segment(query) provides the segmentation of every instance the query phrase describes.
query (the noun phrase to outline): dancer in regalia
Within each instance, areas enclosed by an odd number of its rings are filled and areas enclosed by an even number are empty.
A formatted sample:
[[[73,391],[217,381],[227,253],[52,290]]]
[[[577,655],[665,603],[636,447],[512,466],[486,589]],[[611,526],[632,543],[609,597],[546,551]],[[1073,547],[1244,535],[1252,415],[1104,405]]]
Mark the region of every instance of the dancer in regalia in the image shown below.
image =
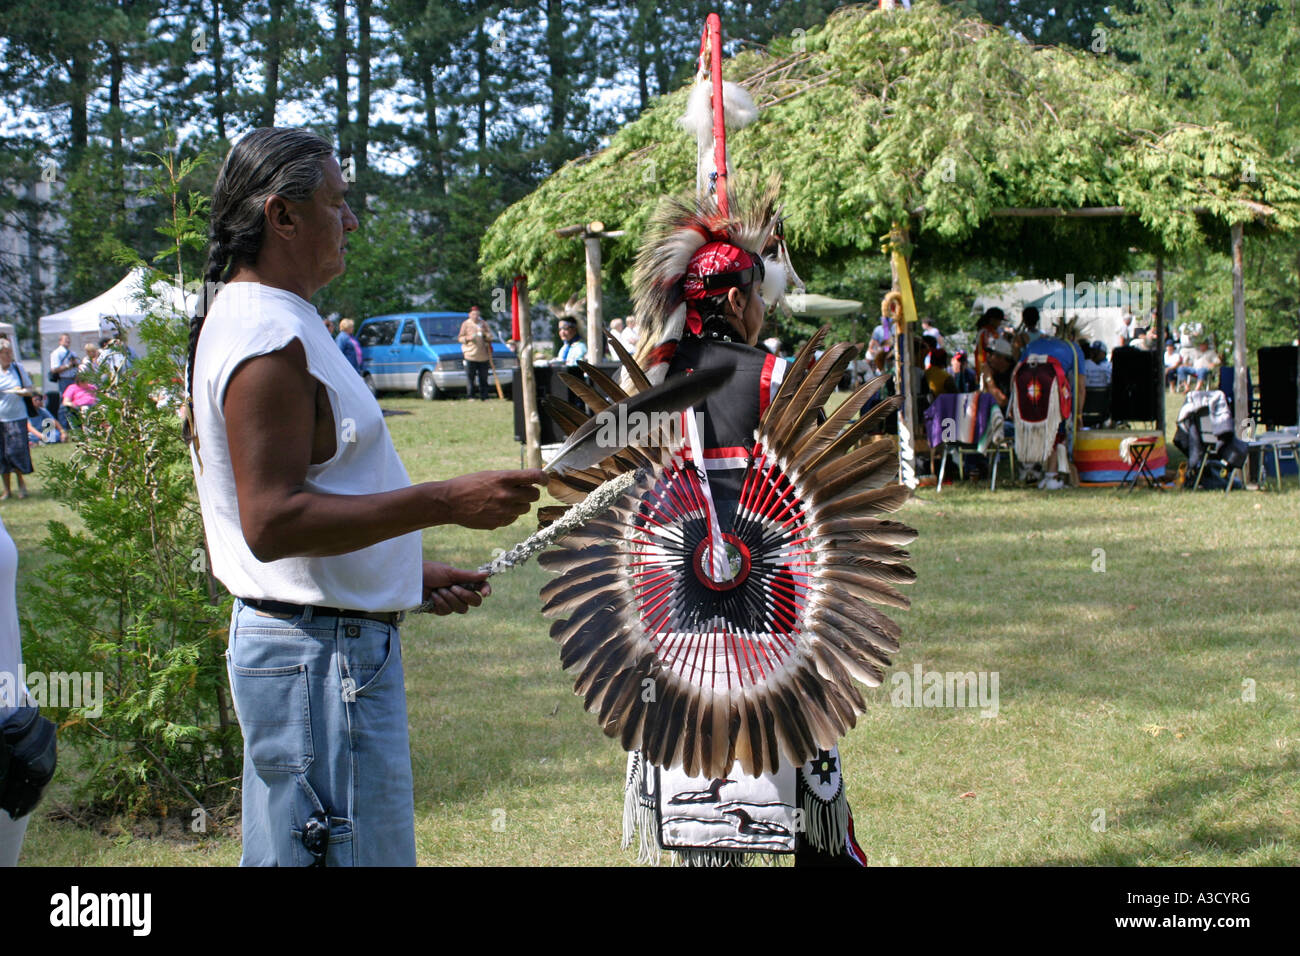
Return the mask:
[[[678,863],[734,866],[758,855],[794,855],[796,862],[865,865],[854,836],[837,742],[867,708],[855,682],[878,687],[897,648],[900,629],[875,605],[908,607],[895,587],[915,578],[903,547],[916,532],[880,515],[899,509],[909,494],[898,484],[897,448],[892,438],[871,434],[898,405],[896,397],[863,410],[885,383],[884,375],[861,387],[829,413],[824,408],[857,349],[845,342],[827,347],[815,363],[827,330],[817,332],[791,363],[756,348],[767,307],[782,297],[793,274],[782,236],[777,181],[763,189],[730,190],[724,136],[715,141],[715,111],[725,108],[727,128],[754,121],[758,112],[743,89],[720,82],[716,23],[704,49],[698,82],[682,124],[696,132],[699,163],[696,198],[663,200],[648,230],[637,261],[632,298],[642,331],[636,359],[620,350],[625,370],[621,384],[580,362],[589,382],[565,379],[594,415],[640,398],[667,378],[730,369],[730,377],[682,416],[684,426],[656,446],[613,453],[600,466],[551,479],[552,495],[570,504],[578,503],[622,470],[637,469],[606,515],[558,540],[538,561],[558,575],[541,590],[562,663],[604,730],[629,752],[624,815],[624,846],[639,840],[639,860],[671,850]],[[546,408],[570,431],[595,427],[578,408],[551,400]],[[704,50],[715,54],[705,83]]]
[[[606,517],[593,522],[538,559],[561,576],[542,589],[545,614],[570,616],[552,626],[565,668],[578,674],[575,687],[607,732],[629,750],[624,826],[625,845],[639,837],[639,859],[650,862],[666,849],[688,865],[735,865],[757,854],[794,855],[798,863],[865,864],[855,839],[836,742],[866,706],[853,681],[879,686],[900,630],[873,605],[908,606],[894,586],[915,577],[900,546],[916,537],[909,527],[876,517],[903,504],[894,441],[869,432],[898,405],[892,398],[857,416],[885,379],[863,386],[826,417],[823,407],[857,351],[849,344],[833,345],[811,362],[827,331],[819,331],[791,363],[756,348],[767,304],[782,297],[788,261],[781,238],[775,183],[751,206],[735,195],[725,217],[712,200],[664,202],[638,260],[633,293],[645,332],[638,361],[627,355],[622,387],[584,366],[601,392],[572,380],[593,412],[672,377],[728,368],[731,378],[696,404],[671,448],[645,451],[655,460]],[[551,493],[575,503],[602,477],[552,480]],[[576,411],[560,409],[575,427]]]

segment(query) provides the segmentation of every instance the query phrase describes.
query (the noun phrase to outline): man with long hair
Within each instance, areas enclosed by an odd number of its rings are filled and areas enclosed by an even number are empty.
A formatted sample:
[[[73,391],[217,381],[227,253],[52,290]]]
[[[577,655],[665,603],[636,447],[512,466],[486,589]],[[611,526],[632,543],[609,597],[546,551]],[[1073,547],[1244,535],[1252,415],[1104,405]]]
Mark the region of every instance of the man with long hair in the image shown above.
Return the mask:
[[[234,701],[244,736],[243,865],[412,865],[415,861],[412,781],[398,624],[406,611],[427,601],[439,614],[464,613],[489,594],[484,575],[422,560],[421,529],[444,523],[485,530],[506,525],[528,511],[545,476],[538,470],[483,472],[440,482],[411,484],[372,395],[335,344],[309,298],[344,271],[348,236],[360,226],[346,200],[347,185],[329,144],[307,130],[264,128],[246,135],[226,156],[213,192],[205,292],[191,327],[186,423],[213,573],[236,596],[227,654]]]

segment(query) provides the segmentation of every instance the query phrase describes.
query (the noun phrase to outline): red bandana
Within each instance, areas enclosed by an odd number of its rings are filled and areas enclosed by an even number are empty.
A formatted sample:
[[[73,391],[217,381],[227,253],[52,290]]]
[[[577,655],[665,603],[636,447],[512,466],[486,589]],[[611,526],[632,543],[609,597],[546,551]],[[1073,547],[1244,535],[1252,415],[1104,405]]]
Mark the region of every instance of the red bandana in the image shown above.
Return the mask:
[[[729,288],[740,287],[739,277],[732,281],[718,281],[726,273],[739,273],[754,266],[754,257],[744,249],[724,241],[711,241],[702,246],[690,260],[683,281],[683,294],[688,304],[686,327],[691,334],[699,334],[702,327],[702,319],[697,309],[690,305],[692,301],[715,296]],[[712,283],[705,283],[707,277],[716,277]]]

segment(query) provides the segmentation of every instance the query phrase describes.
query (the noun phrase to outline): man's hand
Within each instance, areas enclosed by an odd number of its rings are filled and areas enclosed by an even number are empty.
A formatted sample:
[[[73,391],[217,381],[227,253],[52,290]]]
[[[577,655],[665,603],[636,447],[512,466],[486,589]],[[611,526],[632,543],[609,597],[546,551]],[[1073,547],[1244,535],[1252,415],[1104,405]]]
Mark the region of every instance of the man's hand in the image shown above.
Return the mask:
[[[454,523],[470,529],[489,530],[508,525],[530,510],[532,504],[541,496],[537,485],[544,485],[549,477],[539,469],[476,472],[440,483],[440,496],[454,511]]]
[[[424,561],[423,566],[423,600],[431,606],[432,613],[443,615],[454,613],[466,614],[470,606],[478,607],[491,592],[486,573],[455,568],[440,562]]]

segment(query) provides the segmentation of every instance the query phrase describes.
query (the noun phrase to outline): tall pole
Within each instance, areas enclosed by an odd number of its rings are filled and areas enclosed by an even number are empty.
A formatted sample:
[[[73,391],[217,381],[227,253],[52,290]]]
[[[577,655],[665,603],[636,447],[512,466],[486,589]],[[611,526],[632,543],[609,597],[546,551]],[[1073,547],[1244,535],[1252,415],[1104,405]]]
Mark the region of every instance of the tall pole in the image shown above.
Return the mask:
[[[1250,394],[1248,382],[1244,280],[1244,244],[1243,223],[1237,222],[1231,225],[1232,273],[1234,333],[1234,430],[1239,438],[1244,438],[1245,423],[1250,416]],[[1250,479],[1248,458],[1244,471],[1246,479]]]
[[[1156,258],[1155,278],[1156,290],[1156,303],[1157,363],[1155,387],[1156,393],[1155,411],[1158,431],[1164,437],[1166,427],[1164,370],[1163,361],[1165,336],[1164,297],[1164,271],[1163,256],[1158,254]]]
[[[599,235],[588,234],[584,239],[586,258],[586,278],[587,360],[594,365],[600,363],[604,357],[603,324],[603,301],[601,277],[602,254]]]
[[[892,290],[900,295],[898,310],[900,314],[895,323],[895,368],[899,392],[902,397],[902,407],[898,420],[900,468],[900,481],[910,488],[916,488],[915,453],[916,404],[911,384],[917,373],[913,365],[913,331],[910,323],[915,319],[911,285],[905,257],[905,251],[909,233],[908,227],[895,225],[890,236]]]
[[[540,421],[537,402],[536,380],[533,364],[532,326],[526,276],[518,276],[520,319],[518,386],[523,391],[521,396],[525,439],[524,447],[526,467],[540,469],[542,465],[540,446]]]
[[[721,23],[717,13],[709,13],[702,37],[698,69],[703,71],[707,56],[712,90],[714,163],[716,171],[715,186],[719,211],[724,218],[730,214],[727,190],[727,174],[725,114],[723,92]]]

